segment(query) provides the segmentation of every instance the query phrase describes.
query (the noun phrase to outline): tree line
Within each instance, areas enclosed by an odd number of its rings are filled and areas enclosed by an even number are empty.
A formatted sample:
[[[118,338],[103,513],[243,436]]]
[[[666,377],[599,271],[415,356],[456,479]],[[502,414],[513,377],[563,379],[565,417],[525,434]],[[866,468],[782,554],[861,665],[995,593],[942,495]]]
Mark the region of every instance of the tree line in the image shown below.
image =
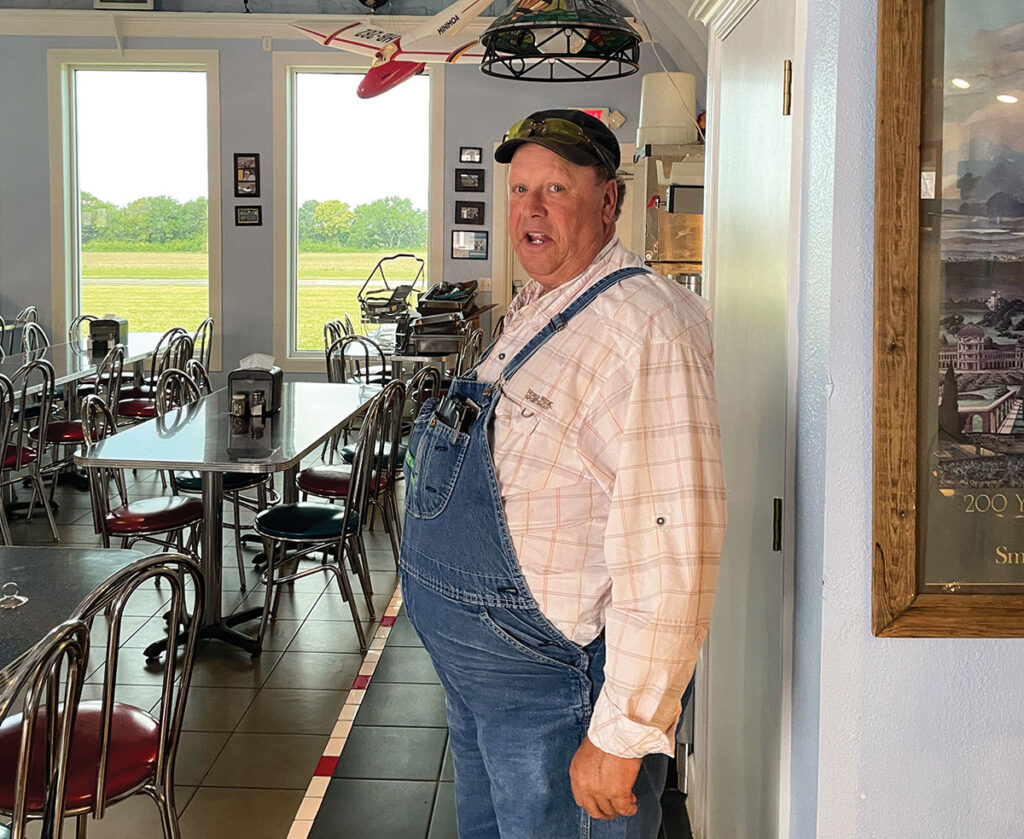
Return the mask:
[[[80,206],[80,223],[82,248],[88,251],[116,251],[135,250],[205,252],[207,247],[208,200],[202,197],[182,203],[168,196],[142,197],[120,207],[83,191]],[[410,199],[390,196],[352,207],[338,200],[306,201],[299,207],[297,221],[300,249],[320,251],[420,249],[427,244],[427,212],[414,207]]]

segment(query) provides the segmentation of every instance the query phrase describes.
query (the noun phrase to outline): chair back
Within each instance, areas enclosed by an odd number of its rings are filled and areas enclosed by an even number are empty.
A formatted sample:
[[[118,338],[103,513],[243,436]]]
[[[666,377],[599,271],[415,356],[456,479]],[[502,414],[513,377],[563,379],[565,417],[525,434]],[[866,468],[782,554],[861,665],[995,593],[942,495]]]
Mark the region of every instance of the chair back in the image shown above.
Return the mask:
[[[137,709],[138,713],[150,716],[158,725],[155,763],[149,786],[162,787],[161,795],[172,785],[177,747],[183,723],[186,697],[191,678],[197,643],[203,622],[205,582],[197,561],[180,553],[162,553],[140,559],[114,574],[75,609],[74,616],[90,625],[98,618],[107,622],[105,660],[100,707],[96,762],[98,768],[92,813],[94,819],[102,818],[105,809],[108,768],[111,764],[111,736],[115,723],[121,644],[132,631],[129,627],[122,632],[122,621],[128,603],[136,592],[151,592],[154,585],[170,597],[167,615],[168,653],[161,682],[161,696],[157,707],[150,713]],[[128,655],[138,655],[139,650],[127,649]],[[181,650],[174,655],[183,634]],[[153,792],[145,787],[141,791]]]
[[[375,460],[376,467],[379,473],[377,485],[381,489],[394,487],[398,472],[402,467],[401,441],[403,436],[403,423],[405,411],[406,389],[405,383],[400,380],[394,380],[386,385],[374,400],[380,402],[378,422],[380,426],[375,444],[377,449]]]
[[[343,337],[346,333],[343,324],[339,319],[326,321],[323,328],[325,355],[333,344],[333,343]]]
[[[10,826],[11,839],[25,839],[28,817],[42,818],[40,836],[58,839],[62,836],[66,780],[73,727],[86,675],[89,644],[88,626],[80,620],[71,620],[57,626],[20,659],[9,682],[3,685],[5,700],[0,702],[0,731],[8,728],[8,735],[3,737],[5,743],[17,740],[13,754],[5,754],[5,766],[0,767],[0,777],[5,788],[13,791],[13,820]],[[37,799],[41,791],[42,810],[29,806],[30,797]],[[20,699],[20,710],[12,712]],[[37,775],[38,767],[42,767],[42,778]],[[40,749],[43,753],[42,761],[37,758]]]
[[[428,399],[440,395],[442,383],[441,371],[435,365],[427,365],[418,370],[407,382],[406,386],[407,400],[417,412]]]
[[[327,373],[329,382],[344,383],[360,383],[369,384],[380,380],[387,363],[386,357],[378,344],[367,336],[347,335],[335,341],[327,351]]]
[[[158,341],[150,358],[148,379],[151,383],[155,383],[160,373],[167,366],[164,362],[170,342],[177,336],[183,334],[187,334],[182,327],[172,327],[163,334]]]
[[[36,321],[30,321],[23,324],[22,341],[23,350],[27,357],[31,358],[46,350],[50,345],[50,341],[44,329]]]
[[[83,337],[82,325],[88,323],[97,319],[97,316],[90,314],[80,314],[73,319],[70,324],[68,330],[68,343],[74,345]]]
[[[202,365],[205,370],[209,368],[212,351],[212,347],[215,323],[213,317],[207,317],[200,324],[192,337],[194,356]]]
[[[8,455],[13,454],[13,461],[4,464],[8,469],[19,470],[42,455],[53,405],[55,373],[50,361],[38,359],[26,363],[14,373],[12,380],[16,393],[15,407],[9,442]],[[39,427],[35,435],[29,433],[33,426]]]
[[[355,335],[356,331],[353,325],[350,315],[346,312],[343,315],[343,327],[345,335]]]
[[[92,507],[94,532],[103,533],[102,524],[103,518],[110,507],[109,494],[109,482],[111,477],[115,482],[122,504],[127,504],[127,495],[123,472],[118,469],[88,468],[89,488]],[[118,429],[112,408],[98,395],[90,394],[82,400],[80,413],[86,447],[90,447],[109,436],[116,433]]]
[[[112,407],[115,412],[120,396],[126,350],[124,344],[115,344],[107,353],[97,369],[96,382],[96,394],[101,396],[105,404]]]
[[[188,375],[196,384],[199,389],[201,395],[207,395],[213,392],[212,382],[206,367],[197,358],[192,358],[186,362],[184,370]]]
[[[15,336],[19,328],[23,328],[28,322],[38,322],[38,312],[36,306],[28,306],[21,310],[15,317],[8,344],[8,353],[15,353]]]
[[[192,377],[182,369],[170,368],[162,372],[157,382],[155,396],[157,417],[163,417],[171,410],[198,401],[201,397],[199,386]]]
[[[495,322],[492,328],[491,335],[491,340],[492,342],[503,334],[505,317],[503,314]]]
[[[461,348],[457,358],[456,371],[457,376],[463,375],[475,366],[479,360],[483,349],[483,334],[482,330],[478,328],[473,330],[469,335]]]

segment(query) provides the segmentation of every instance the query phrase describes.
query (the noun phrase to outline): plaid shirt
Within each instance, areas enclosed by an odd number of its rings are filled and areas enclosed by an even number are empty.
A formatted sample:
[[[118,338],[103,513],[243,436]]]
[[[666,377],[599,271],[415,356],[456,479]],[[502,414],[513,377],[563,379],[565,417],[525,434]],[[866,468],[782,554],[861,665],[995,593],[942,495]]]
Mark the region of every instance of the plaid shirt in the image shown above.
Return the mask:
[[[660,276],[643,275],[626,279],[604,293],[544,345],[505,385],[495,413],[493,455],[508,526],[525,578],[544,615],[569,639],[584,646],[604,631],[607,645],[605,684],[595,707],[588,736],[601,750],[628,758],[655,752],[674,753],[674,731],[680,710],[680,697],[692,673],[710,621],[725,520],[725,500],[713,378],[709,303]],[[548,292],[531,279],[514,299],[505,317],[505,331],[477,372],[481,381],[497,381],[504,366],[551,318],[602,277],[622,267],[642,265],[615,237],[582,275]]]

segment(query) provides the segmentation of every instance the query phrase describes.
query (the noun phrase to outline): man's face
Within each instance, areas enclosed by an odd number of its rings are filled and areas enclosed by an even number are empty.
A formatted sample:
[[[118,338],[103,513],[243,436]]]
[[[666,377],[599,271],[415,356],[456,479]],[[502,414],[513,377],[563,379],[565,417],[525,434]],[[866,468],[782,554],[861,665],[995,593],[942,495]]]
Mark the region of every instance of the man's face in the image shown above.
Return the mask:
[[[544,147],[533,143],[524,143],[514,152],[509,171],[509,230],[515,250],[525,271],[546,289],[550,290],[572,279],[585,270],[613,234],[617,187],[614,180],[599,178],[594,167],[577,166]]]

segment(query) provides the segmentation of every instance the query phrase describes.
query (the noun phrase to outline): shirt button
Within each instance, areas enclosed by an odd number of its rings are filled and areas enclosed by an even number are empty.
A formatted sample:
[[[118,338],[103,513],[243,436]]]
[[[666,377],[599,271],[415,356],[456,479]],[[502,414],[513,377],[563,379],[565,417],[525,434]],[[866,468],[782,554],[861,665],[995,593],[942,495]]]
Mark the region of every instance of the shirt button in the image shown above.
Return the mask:
[[[499,353],[498,358],[500,360],[504,360],[506,356],[506,354],[504,353]]]
[[[660,527],[660,525],[664,525],[666,521],[664,517],[658,517],[656,521],[656,522]]]

